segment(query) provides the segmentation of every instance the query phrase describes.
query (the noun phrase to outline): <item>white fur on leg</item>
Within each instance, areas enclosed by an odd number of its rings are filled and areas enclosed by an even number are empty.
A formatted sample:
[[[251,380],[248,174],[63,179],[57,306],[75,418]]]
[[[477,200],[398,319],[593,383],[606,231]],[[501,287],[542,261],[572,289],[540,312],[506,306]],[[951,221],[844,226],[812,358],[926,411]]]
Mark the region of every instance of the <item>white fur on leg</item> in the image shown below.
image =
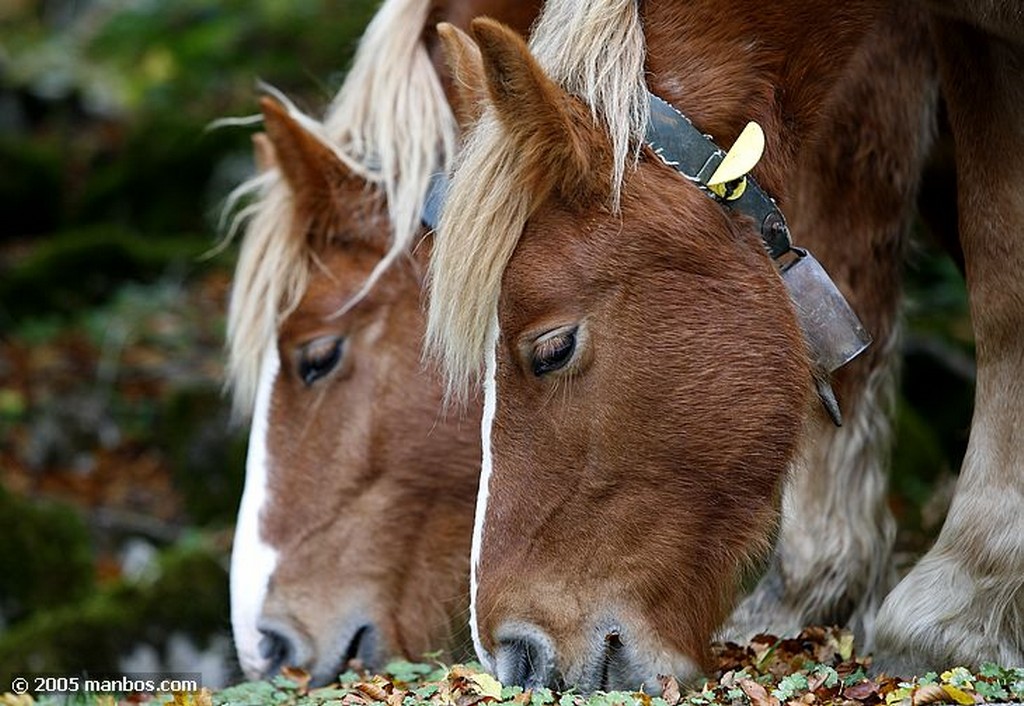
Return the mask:
[[[879,615],[878,647],[880,668],[893,673],[909,673],[922,668],[933,669],[954,665],[977,666],[987,661],[1016,666],[1024,664],[1024,411],[1018,401],[1024,399],[1020,373],[1024,353],[1005,360],[994,370],[980,367],[975,413],[970,440],[953,503],[936,544],[886,600]]]
[[[272,344],[263,357],[247,456],[246,477],[233,544],[230,573],[231,618],[236,649],[241,667],[250,679],[260,678],[268,665],[259,650],[261,635],[257,628],[269,582],[277,561],[277,551],[260,539],[259,516],[266,499],[269,470],[267,439],[271,394],[279,367],[278,353]]]

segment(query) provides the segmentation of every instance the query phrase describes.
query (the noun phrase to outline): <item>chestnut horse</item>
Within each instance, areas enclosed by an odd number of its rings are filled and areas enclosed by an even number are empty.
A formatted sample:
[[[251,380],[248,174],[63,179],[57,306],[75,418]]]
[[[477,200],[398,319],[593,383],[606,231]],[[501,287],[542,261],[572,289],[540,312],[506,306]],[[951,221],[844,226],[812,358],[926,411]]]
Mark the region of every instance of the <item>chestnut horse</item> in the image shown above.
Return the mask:
[[[525,31],[539,3],[510,0],[387,0],[367,29],[347,79],[322,122],[305,116],[284,100],[262,102],[266,134],[257,136],[257,157],[266,170],[239,188],[234,199],[250,195],[254,200],[242,213],[246,231],[232,289],[228,331],[229,371],[237,411],[252,418],[246,480],[231,562],[232,622],[240,665],[251,679],[272,674],[286,664],[306,668],[317,683],[329,681],[353,658],[372,668],[391,656],[418,658],[428,651],[458,647],[458,637],[464,630],[473,506],[479,463],[478,408],[451,417],[440,416],[442,385],[436,370],[422,364],[423,284],[430,244],[420,220],[430,175],[447,164],[456,146],[456,123],[445,96],[452,88],[437,64],[441,57],[434,25],[440,19],[463,25],[484,11]]]
[[[432,258],[428,342],[444,363],[452,396],[463,394],[484,370],[483,462],[472,548],[471,625],[479,657],[504,683],[574,685],[582,689],[657,688],[659,673],[691,677],[708,667],[708,642],[720,627],[733,636],[763,629],[789,631],[807,622],[850,622],[899,669],[1024,659],[1024,531],[1021,495],[1024,322],[1024,249],[1012,232],[1024,224],[1020,161],[1009,157],[1024,147],[1020,33],[1014,25],[999,39],[954,19],[929,19],[921,6],[880,1],[759,3],[549,0],[528,46],[495,22],[472,23],[483,64],[462,74],[483,76],[488,105],[458,161]],[[936,547],[887,598],[893,523],[886,507],[884,472],[894,374],[901,251],[932,126],[938,85],[944,90],[958,144],[961,228],[978,350],[978,403],[957,497]],[[730,146],[750,119],[763,126],[768,149],[751,173],[790,220],[793,241],[817,254],[875,339],[874,346],[831,379],[845,422],[835,429],[824,410],[836,407],[812,337],[817,299],[788,280],[794,251],[774,240],[784,220],[767,196],[757,202],[775,221],[728,207],[755,183],[737,174],[720,194],[704,172],[683,168],[688,156],[649,142],[654,108],[682,134],[707,133]],[[757,571],[777,535],[774,552],[756,589],[736,607],[740,585]],[[948,12],[979,12],[998,28],[998,3],[952,4]],[[685,114],[674,118],[650,92]]]

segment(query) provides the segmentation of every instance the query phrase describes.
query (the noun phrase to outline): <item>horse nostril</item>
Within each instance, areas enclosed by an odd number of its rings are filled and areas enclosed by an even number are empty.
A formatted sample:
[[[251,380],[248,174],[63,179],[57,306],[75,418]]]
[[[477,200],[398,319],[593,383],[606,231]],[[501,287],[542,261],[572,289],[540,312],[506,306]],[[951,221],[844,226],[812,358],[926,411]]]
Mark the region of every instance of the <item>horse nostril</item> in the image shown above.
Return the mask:
[[[297,648],[289,638],[276,630],[261,628],[262,637],[259,643],[260,654],[267,663],[265,672],[268,677],[280,671],[283,667],[297,664]]]
[[[606,634],[605,639],[606,647],[609,652],[614,652],[622,648],[623,644],[618,631],[612,631]]]
[[[546,634],[536,627],[523,625],[499,630],[498,647],[495,656],[495,669],[498,680],[505,685],[518,685],[526,689],[555,686],[556,677],[554,659],[555,655],[552,641]]]
[[[629,684],[628,675],[624,675],[623,670],[628,671],[628,665],[623,652],[623,644],[620,634],[617,630],[611,630],[604,636],[604,649],[600,659],[600,668],[597,680],[597,689],[607,691],[617,690],[622,684]]]
[[[376,641],[375,631],[373,625],[364,625],[356,630],[349,643],[344,653],[343,666],[356,661],[357,666],[372,668],[374,664]]]

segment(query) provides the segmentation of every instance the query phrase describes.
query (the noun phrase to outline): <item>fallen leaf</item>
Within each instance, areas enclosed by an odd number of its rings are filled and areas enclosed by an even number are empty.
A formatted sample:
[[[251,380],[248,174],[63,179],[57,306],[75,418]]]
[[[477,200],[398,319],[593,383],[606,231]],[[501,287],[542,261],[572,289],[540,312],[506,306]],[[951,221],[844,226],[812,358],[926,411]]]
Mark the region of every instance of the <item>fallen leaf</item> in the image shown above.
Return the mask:
[[[0,695],[0,706],[34,706],[34,698],[29,694],[13,694],[8,692]]]
[[[743,679],[738,682],[741,689],[751,701],[753,706],[781,706],[778,699],[769,695],[765,687],[750,679]]]
[[[311,676],[305,669],[289,666],[287,666],[281,669],[281,675],[287,679],[295,683],[299,693],[303,695],[307,693],[309,684],[311,680]]]
[[[475,687],[475,691],[478,695],[492,698],[500,701],[502,696],[502,686],[499,681],[489,674],[483,672],[470,675],[466,680]]]
[[[970,706],[974,704],[975,700],[974,696],[964,690],[952,685],[944,684],[940,687],[950,698],[958,704],[966,706]],[[915,700],[915,704],[922,703],[926,703]]]
[[[355,689],[372,700],[379,702],[387,702],[389,692],[393,690],[388,688],[392,685],[380,676],[376,676],[369,682],[360,682],[355,685]]]
[[[843,661],[847,661],[852,660],[854,644],[854,635],[850,632],[846,632],[839,637],[837,650]]]
[[[676,678],[670,675],[669,676],[659,675],[658,679],[662,689],[662,698],[667,702],[668,706],[674,706],[682,700],[679,684]]]
[[[843,695],[849,699],[862,700],[878,694],[878,690],[876,684],[870,680],[866,680],[857,684],[846,687],[843,691]]]

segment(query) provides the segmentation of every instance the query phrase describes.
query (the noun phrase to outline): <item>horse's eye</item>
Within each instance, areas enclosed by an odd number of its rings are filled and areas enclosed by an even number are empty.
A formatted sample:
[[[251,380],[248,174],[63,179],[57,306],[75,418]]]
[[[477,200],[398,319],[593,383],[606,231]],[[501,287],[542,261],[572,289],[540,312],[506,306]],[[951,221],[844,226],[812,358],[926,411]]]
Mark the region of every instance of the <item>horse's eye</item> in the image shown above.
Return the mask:
[[[318,380],[330,373],[338,364],[342,357],[344,338],[335,336],[326,336],[314,340],[304,345],[300,348],[298,360],[298,372],[300,378],[306,386],[310,386]]]
[[[576,349],[576,342],[577,326],[557,330],[545,335],[536,341],[532,353],[532,370],[537,377],[563,368],[572,359]]]

